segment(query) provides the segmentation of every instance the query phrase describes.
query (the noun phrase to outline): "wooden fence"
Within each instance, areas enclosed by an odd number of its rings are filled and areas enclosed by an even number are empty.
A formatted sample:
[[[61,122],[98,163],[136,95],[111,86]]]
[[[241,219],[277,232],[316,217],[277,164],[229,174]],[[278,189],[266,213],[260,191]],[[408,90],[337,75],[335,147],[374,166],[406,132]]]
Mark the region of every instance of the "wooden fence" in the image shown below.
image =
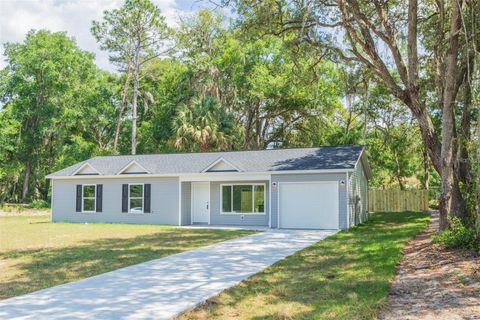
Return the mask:
[[[368,195],[368,202],[369,212],[382,211],[394,212],[409,211],[428,211],[428,190],[399,190],[391,189],[383,190],[369,190]]]

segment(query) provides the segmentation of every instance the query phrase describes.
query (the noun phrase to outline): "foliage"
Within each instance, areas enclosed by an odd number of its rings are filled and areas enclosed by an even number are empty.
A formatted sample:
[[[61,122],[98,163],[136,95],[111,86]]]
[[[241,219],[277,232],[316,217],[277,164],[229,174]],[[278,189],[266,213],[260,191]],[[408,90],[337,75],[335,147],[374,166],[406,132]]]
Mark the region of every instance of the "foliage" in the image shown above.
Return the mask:
[[[316,142],[295,138],[301,129],[304,133],[305,123],[315,122],[318,117],[323,122],[334,114],[336,110],[341,110],[340,95],[336,81],[338,81],[338,69],[332,64],[319,62],[310,57],[296,58],[288,48],[286,42],[270,35],[260,38],[240,33],[236,28],[225,28],[219,16],[206,11],[200,11],[197,15],[183,20],[176,34],[176,44],[180,51],[179,58],[189,69],[189,82],[192,87],[192,96],[198,98],[209,96],[216,98],[227,110],[235,115],[237,125],[244,132],[231,147],[245,149],[262,149],[272,144],[287,146],[312,145]]]
[[[457,217],[449,217],[449,230],[440,231],[437,235],[434,236],[434,241],[442,244],[448,249],[455,249],[480,250],[480,233],[477,233],[475,229],[471,226],[467,226]]]
[[[83,122],[94,128],[102,128],[100,114],[111,105],[111,101],[103,99],[101,91],[91,89],[97,86],[97,76],[100,72],[93,63],[93,55],[80,49],[65,33],[54,33],[43,30],[28,32],[24,43],[9,43],[4,46],[8,64],[1,74],[3,108],[0,113],[2,135],[0,142],[0,160],[2,164],[0,171],[0,197],[15,201],[26,201],[33,197],[46,199],[49,187],[43,178],[48,171],[62,165],[62,150],[83,139],[77,135]],[[93,147],[78,157],[74,161],[91,156]],[[91,134],[87,130],[80,135]],[[98,109],[96,114],[90,111]],[[82,107],[90,107],[88,111]],[[104,122],[108,122],[108,115]],[[84,118],[93,115],[89,119]]]
[[[473,215],[470,199],[480,199],[479,192],[475,197],[471,172],[472,162],[478,161],[478,151],[473,157],[467,152],[474,126],[473,107],[476,75],[478,71],[478,50],[480,38],[476,36],[480,14],[480,3],[476,1],[444,1],[440,2],[424,1],[393,2],[345,0],[323,1],[314,0],[300,1],[283,1],[267,0],[263,1],[238,0],[222,2],[234,5],[239,23],[246,32],[254,31],[263,35],[274,35],[283,39],[290,39],[293,48],[300,56],[312,54],[338,63],[363,75],[361,82],[367,83],[371,81],[384,87],[388,96],[411,115],[419,129],[424,156],[424,174],[422,180],[425,188],[428,181],[428,166],[432,166],[441,178],[440,228],[447,227],[446,215],[455,215],[467,222]],[[385,163],[391,167],[404,168],[399,148],[395,147],[390,157],[397,163]],[[401,177],[412,171],[412,167],[405,166],[405,171],[396,173],[396,177],[402,187]],[[348,88],[344,91],[348,94],[357,92]],[[355,89],[355,82],[346,82]],[[477,215],[480,220],[480,211],[477,203]],[[365,102],[368,89],[363,98]]]
[[[198,151],[203,151],[228,149],[235,135],[233,115],[226,112],[224,107],[220,105],[215,98],[209,96],[199,100],[193,101],[192,105],[186,105],[180,108],[174,121],[174,128],[176,132],[176,138],[175,145],[179,150]]]
[[[421,142],[421,133],[411,114],[390,93],[387,87],[373,78],[371,73],[360,65],[334,59],[327,50],[320,52],[310,44],[299,40],[295,31],[279,35],[266,33],[264,28],[246,28],[254,17],[240,13],[234,23],[214,11],[202,10],[181,18],[175,29],[167,27],[160,11],[150,1],[131,1],[104,14],[102,20],[93,23],[92,32],[102,48],[107,51],[119,72],[114,74],[97,69],[93,62],[93,54],[83,51],[65,34],[46,31],[31,31],[23,42],[6,45],[7,66],[0,73],[0,95],[3,99],[0,114],[0,201],[14,202],[40,200],[49,201],[49,185],[44,175],[94,156],[131,153],[133,138],[138,153],[156,153],[160,152],[263,149],[270,147],[306,147],[323,145],[366,144],[374,175],[370,185],[393,188],[438,188],[439,180]],[[425,97],[431,107],[435,127],[439,127],[439,114],[433,102]],[[131,46],[147,39],[143,48],[138,52]],[[138,74],[134,77],[136,52],[138,56]],[[470,144],[469,155],[475,154],[475,144]],[[133,108],[134,91],[136,96],[135,114]],[[135,77],[139,80],[135,90]],[[274,2],[265,1],[266,6]]]
[[[30,203],[28,207],[34,209],[45,209],[50,208],[50,203],[42,199],[37,199],[39,200],[34,200]]]
[[[125,106],[130,73],[133,75],[133,84],[131,106],[131,123],[132,135],[131,152],[135,155],[137,146],[137,104],[141,89],[139,77],[144,64],[162,54],[166,53],[165,44],[170,35],[170,31],[166,24],[159,8],[149,0],[126,0],[122,8],[105,11],[101,22],[94,21],[91,31],[103,49],[110,52],[110,60],[117,65],[125,75],[125,87],[122,93],[123,99],[119,111],[119,121],[121,121]],[[150,98],[151,94],[144,91],[143,95]],[[118,135],[119,122],[117,128],[115,141],[117,141]]]

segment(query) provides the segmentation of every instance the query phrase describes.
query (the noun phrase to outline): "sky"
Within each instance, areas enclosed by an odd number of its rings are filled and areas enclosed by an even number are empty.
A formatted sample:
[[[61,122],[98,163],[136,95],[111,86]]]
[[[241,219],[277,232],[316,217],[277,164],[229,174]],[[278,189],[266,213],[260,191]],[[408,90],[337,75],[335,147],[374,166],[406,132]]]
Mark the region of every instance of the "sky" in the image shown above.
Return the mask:
[[[0,44],[1,48],[0,69],[6,66],[3,44],[7,42],[19,42],[23,41],[27,32],[32,29],[47,29],[51,31],[66,31],[69,36],[75,39],[80,48],[95,53],[96,57],[96,63],[100,68],[112,71],[116,70],[108,61],[108,53],[100,50],[90,30],[92,20],[100,20],[104,11],[120,7],[124,0],[0,0]],[[211,2],[204,0],[152,0],[161,10],[169,25],[174,26],[179,17],[196,11],[200,8],[212,6]]]

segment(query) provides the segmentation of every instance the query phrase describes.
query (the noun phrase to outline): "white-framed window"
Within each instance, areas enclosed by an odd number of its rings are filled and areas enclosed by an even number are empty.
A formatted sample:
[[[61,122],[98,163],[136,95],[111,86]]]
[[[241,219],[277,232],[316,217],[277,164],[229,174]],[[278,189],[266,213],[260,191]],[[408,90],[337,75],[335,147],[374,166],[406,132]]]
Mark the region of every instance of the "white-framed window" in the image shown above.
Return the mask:
[[[265,189],[266,185],[261,183],[254,184],[221,184],[221,214],[265,214],[265,200],[266,202]]]
[[[82,212],[93,213],[91,212],[96,212],[96,185],[94,184],[83,184],[82,187]]]
[[[144,213],[144,184],[141,184],[138,183],[134,184],[129,184],[128,189],[128,212],[131,213]]]

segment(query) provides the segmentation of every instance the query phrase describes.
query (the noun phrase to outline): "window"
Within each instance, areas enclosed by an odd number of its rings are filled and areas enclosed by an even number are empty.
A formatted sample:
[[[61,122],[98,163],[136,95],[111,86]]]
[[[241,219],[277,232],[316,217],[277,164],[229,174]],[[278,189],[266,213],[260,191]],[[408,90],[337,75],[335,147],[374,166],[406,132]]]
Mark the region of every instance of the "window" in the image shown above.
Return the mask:
[[[144,185],[142,184],[130,184],[129,187],[129,212],[132,213],[143,213],[144,211],[143,204],[144,206]]]
[[[265,214],[265,184],[239,184],[237,185],[221,185],[222,213],[227,214],[233,214],[237,213],[246,214]]]
[[[82,212],[95,212],[96,210],[96,185],[82,185]]]

